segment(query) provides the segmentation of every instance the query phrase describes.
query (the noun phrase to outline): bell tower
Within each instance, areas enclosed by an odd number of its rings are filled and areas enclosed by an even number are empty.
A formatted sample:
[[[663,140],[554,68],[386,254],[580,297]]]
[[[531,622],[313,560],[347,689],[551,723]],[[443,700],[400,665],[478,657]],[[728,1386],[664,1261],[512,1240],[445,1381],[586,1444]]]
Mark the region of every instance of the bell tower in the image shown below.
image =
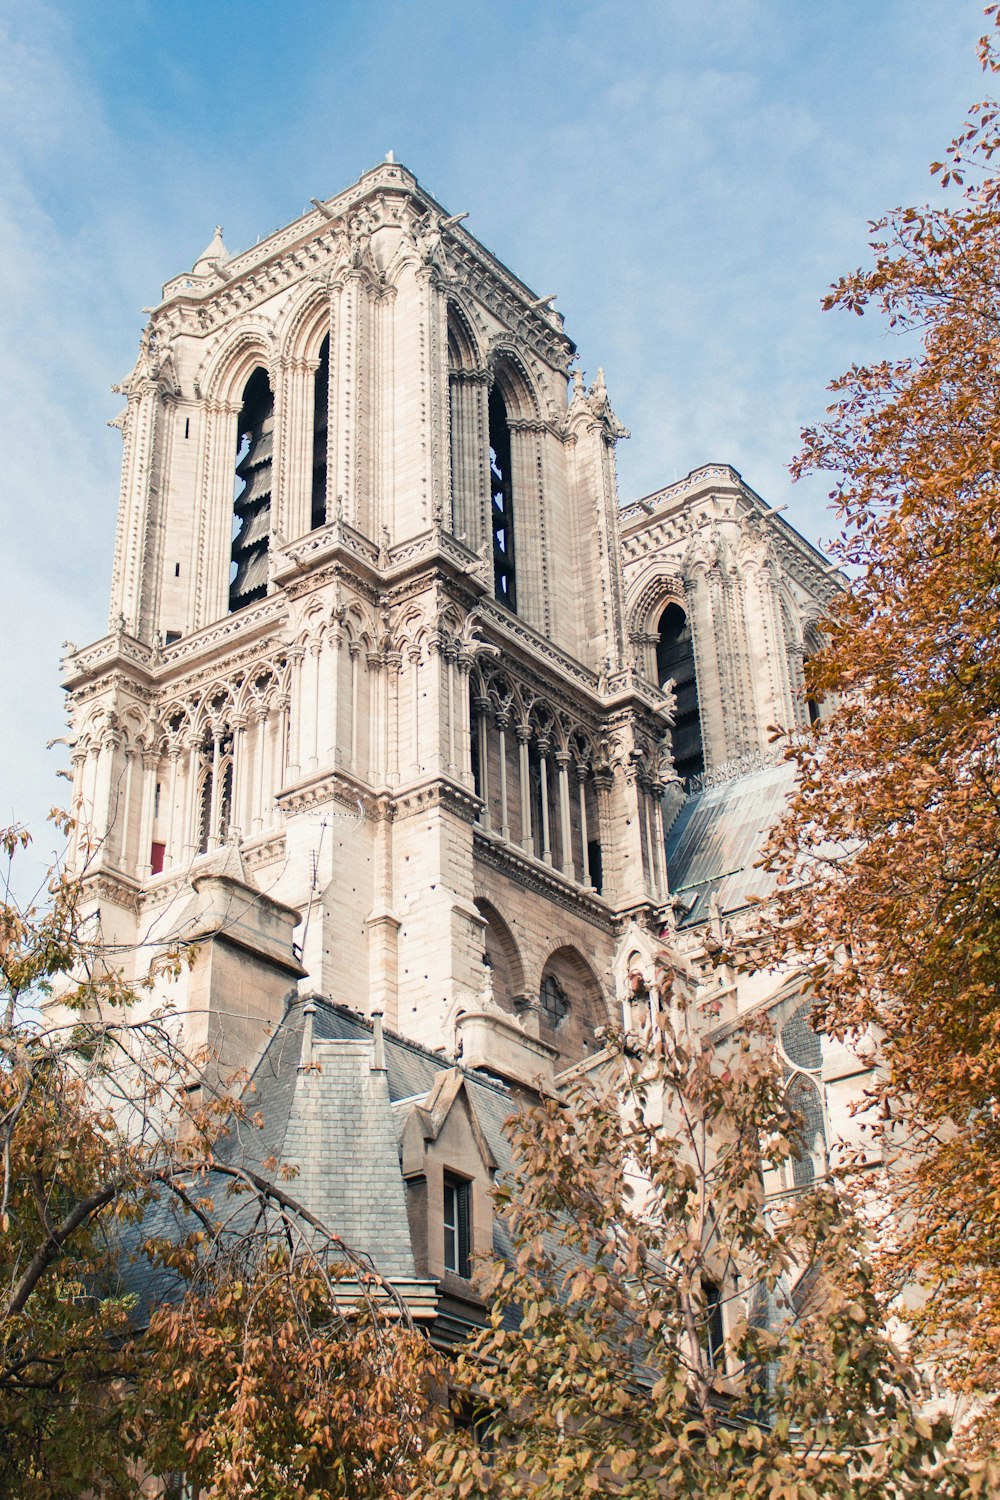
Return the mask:
[[[525,1078],[581,1060],[608,1011],[614,934],[624,918],[658,913],[667,899],[659,793],[674,774],[664,747],[670,700],[641,676],[626,638],[614,450],[623,433],[600,374],[586,386],[552,298],[536,296],[392,160],[248,251],[230,256],[219,229],[190,272],[168,281],[143,333],[137,363],[121,386],[123,463],[109,633],[65,663],[72,720],[74,859],[105,930],[139,975],[161,946],[205,930],[202,876],[223,879],[241,914],[214,935],[301,985],[353,1006],[416,1039]],[[254,973],[219,964],[226,994],[202,985],[196,1003],[216,1013],[253,1004]],[[244,1014],[240,1041],[253,1061],[252,1026]]]

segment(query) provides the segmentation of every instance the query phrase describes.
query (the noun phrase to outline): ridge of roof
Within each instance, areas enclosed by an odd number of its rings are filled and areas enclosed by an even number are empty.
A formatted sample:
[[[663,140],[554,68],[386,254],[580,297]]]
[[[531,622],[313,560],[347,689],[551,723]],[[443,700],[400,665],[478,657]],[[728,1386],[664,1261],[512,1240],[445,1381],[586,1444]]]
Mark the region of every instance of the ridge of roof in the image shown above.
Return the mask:
[[[436,1065],[437,1070],[458,1069],[464,1077],[502,1097],[513,1099],[512,1091],[507,1085],[491,1075],[472,1068],[440,1051],[435,1051],[391,1028],[383,1027],[383,1034],[386,1041],[402,1047],[415,1055],[422,1057]],[[290,1003],[284,1019],[293,1011],[308,1002],[326,1009],[354,1025],[362,1032],[372,1034],[374,1028],[370,1019],[348,1005],[317,993],[296,996]]]

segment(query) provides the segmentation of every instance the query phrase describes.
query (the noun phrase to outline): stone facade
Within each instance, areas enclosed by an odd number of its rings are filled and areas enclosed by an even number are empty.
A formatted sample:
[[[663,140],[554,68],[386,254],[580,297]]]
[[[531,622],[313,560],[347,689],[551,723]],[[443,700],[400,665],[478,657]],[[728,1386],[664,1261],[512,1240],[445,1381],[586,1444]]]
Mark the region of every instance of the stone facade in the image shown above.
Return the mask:
[[[741,896],[689,926],[672,890],[668,836],[682,809],[708,785],[767,765],[769,726],[807,719],[801,669],[836,583],[821,557],[731,469],[717,464],[621,509],[614,450],[623,435],[600,373],[588,387],[552,300],[538,298],[392,160],[297,221],[231,258],[218,232],[191,272],[169,282],[143,333],[137,365],[121,385],[124,455],[109,634],[67,658],[76,830],[72,852],[104,931],[137,976],[166,945],[198,942],[199,962],[168,988],[189,1035],[252,1069],[293,997],[316,993],[384,1024],[420,1047],[522,1086],[585,1066],[599,1049],[598,1027],[620,1017],[624,978],[666,942],[697,992],[719,996],[720,978],[701,963],[711,926],[739,911]],[[768,1001],[778,982],[738,992],[722,978],[728,1015]],[[411,1166],[432,1144],[414,1123],[402,1149]]]

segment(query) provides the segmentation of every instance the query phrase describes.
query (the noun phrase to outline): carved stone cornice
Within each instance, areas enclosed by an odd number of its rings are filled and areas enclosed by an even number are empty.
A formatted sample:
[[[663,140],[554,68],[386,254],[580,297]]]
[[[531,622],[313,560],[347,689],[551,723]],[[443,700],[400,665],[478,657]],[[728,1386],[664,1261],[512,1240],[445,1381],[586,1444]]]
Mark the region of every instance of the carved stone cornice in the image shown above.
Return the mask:
[[[356,810],[360,822],[365,818],[376,818],[379,814],[379,805],[385,794],[372,789],[351,773],[341,768],[334,768],[314,774],[280,790],[275,799],[280,810],[286,814],[303,811],[333,801]]]
[[[433,777],[399,791],[393,798],[394,814],[397,820],[408,817],[434,807],[439,807],[454,813],[467,822],[473,823],[480,813],[483,805],[481,800],[473,792],[447,777]]]
[[[140,913],[143,898],[141,888],[134,880],[118,871],[107,870],[82,875],[81,880],[85,898],[95,896],[99,899],[110,903],[136,916]]]
[[[575,884],[554,868],[534,859],[518,848],[476,826],[473,831],[475,860],[509,878],[521,888],[529,889],[609,933],[614,931],[615,917],[602,897]]]

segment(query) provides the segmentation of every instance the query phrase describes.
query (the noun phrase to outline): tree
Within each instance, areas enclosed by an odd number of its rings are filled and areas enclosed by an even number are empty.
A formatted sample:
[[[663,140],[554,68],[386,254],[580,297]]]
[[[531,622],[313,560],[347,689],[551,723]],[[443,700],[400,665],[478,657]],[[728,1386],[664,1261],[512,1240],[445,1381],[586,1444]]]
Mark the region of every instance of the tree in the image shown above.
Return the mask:
[[[985,1468],[970,1479],[947,1456],[948,1422],[923,1415],[921,1383],[886,1335],[858,1216],[845,1192],[826,1181],[770,1210],[763,1206],[762,1180],[792,1151],[798,1126],[766,1039],[745,1033],[713,1043],[681,1012],[645,1035],[608,1035],[608,1072],[602,1088],[581,1081],[566,1096],[545,1098],[513,1122],[513,1170],[496,1197],[509,1222],[513,1254],[490,1273],[490,1322],[460,1357],[454,1379],[480,1420],[442,1431],[429,1453],[431,1475],[419,1493],[428,1497],[628,1495],[633,1500],[666,1495],[805,1497],[959,1496],[987,1481]]]
[[[193,1088],[205,1060],[184,1055],[175,1020],[166,1009],[135,1021],[140,992],[125,983],[80,914],[86,888],[57,873],[42,907],[0,904],[0,1423],[0,1492],[27,1500],[95,1493],[108,1498],[138,1496],[144,1476],[181,1474],[200,1496],[387,1497],[406,1495],[427,1404],[434,1359],[390,1285],[292,1196],[275,1161],[271,1177],[247,1168],[228,1144],[233,1122],[253,1131],[255,1121],[239,1093]],[[28,840],[14,829],[0,836],[8,861]],[[58,983],[58,1013],[39,1008]]]
[[[978,104],[943,162],[931,167],[951,196],[945,206],[897,209],[872,226],[873,263],[838,282],[825,307],[879,313],[900,343],[898,357],[852,368],[831,387],[835,397],[825,422],[806,433],[795,473],[828,472],[844,529],[835,551],[854,580],[829,614],[826,647],[807,666],[808,692],[828,705],[823,723],[788,746],[800,776],[789,814],[770,839],[765,863],[778,879],[777,895],[749,952],[750,962],[800,967],[808,975],[821,1029],[877,1047],[878,1072],[870,1096],[873,1144],[889,1168],[882,1266],[890,1286],[906,1303],[914,1334],[954,1386],[972,1397],[985,1447],[1000,1438],[1000,951],[1000,245],[1000,179],[992,169],[1000,138],[998,106]],[[992,30],[979,44],[984,69],[998,72],[997,6],[986,9]]]

